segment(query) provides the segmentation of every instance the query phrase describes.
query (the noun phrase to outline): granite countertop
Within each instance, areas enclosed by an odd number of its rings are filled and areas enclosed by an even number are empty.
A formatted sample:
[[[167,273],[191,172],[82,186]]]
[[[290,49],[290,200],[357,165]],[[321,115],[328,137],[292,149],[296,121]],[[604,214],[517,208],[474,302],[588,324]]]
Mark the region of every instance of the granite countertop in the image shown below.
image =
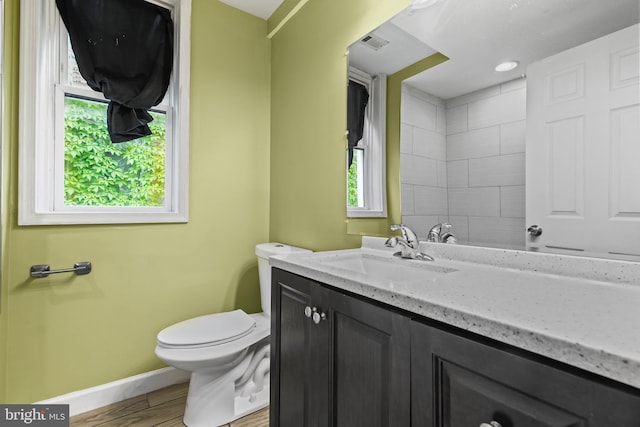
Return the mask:
[[[363,237],[362,247],[358,249],[270,257],[271,265],[383,303],[473,332],[583,369],[640,389],[640,263],[453,245],[434,244],[421,242],[421,250],[435,257],[435,262],[396,259],[392,257],[393,250],[384,246],[384,238]],[[400,266],[404,274],[388,274]]]

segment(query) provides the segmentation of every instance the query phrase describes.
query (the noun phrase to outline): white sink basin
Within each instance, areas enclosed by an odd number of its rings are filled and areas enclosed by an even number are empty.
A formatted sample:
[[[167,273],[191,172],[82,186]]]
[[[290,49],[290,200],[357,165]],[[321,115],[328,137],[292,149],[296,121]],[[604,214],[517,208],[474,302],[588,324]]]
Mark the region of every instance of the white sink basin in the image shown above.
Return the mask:
[[[437,261],[427,261],[402,259],[395,257],[389,253],[383,253],[383,255],[375,255],[359,251],[359,252],[337,256],[334,254],[324,257],[318,253],[313,260],[330,268],[334,268],[342,270],[347,270],[352,273],[365,275],[379,281],[405,282],[409,281],[411,282],[425,280],[433,276],[434,272],[439,275],[458,271],[455,269],[438,265]]]

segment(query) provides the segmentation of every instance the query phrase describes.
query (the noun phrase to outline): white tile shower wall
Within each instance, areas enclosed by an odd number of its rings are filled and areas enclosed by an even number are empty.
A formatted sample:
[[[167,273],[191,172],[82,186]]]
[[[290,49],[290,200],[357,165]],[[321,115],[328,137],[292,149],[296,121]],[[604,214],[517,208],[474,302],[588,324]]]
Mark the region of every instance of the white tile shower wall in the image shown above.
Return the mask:
[[[469,187],[469,160],[459,160],[457,161],[451,161],[447,162],[447,180],[449,189],[454,188],[465,188]]]
[[[437,188],[419,185],[415,185],[414,188],[414,212],[418,215],[427,215],[431,216],[436,215],[442,215],[443,208],[447,206],[447,188]]]
[[[500,154],[502,155],[518,153],[525,153],[526,120],[522,120],[506,124],[500,125]]]
[[[520,241],[524,239],[525,218],[485,217],[469,216],[468,220],[469,234],[469,242],[473,243],[517,249],[524,245]]]
[[[467,103],[459,106],[447,108],[446,111],[446,131],[447,135],[465,131],[467,130],[467,123],[468,119],[467,108]]]
[[[447,132],[446,147],[449,219],[460,242],[517,247],[524,245],[525,232],[524,185],[525,174],[524,165],[526,102],[526,79],[518,79],[446,101],[446,126]]]
[[[441,99],[405,85],[402,90],[401,107],[401,133],[400,137],[401,153],[401,191],[402,221],[416,232],[421,239],[425,239],[430,226],[448,219],[447,183],[446,132],[445,103]]]
[[[525,185],[520,186],[504,186],[500,188],[501,214],[502,217],[520,218],[525,218]]]
[[[447,150],[446,155],[448,161],[493,156],[499,155],[500,147],[500,130],[499,126],[493,126],[491,127],[452,134],[447,136]]]
[[[468,130],[484,128],[525,119],[526,111],[526,89],[513,90],[490,98],[477,101],[468,104]]]
[[[478,188],[460,188],[448,190],[449,210],[457,215],[476,216],[496,217],[500,216],[500,191],[499,187],[482,187]]]
[[[414,204],[413,189],[413,185],[401,183],[401,210],[403,218],[403,222],[405,217],[414,215]]]
[[[483,158],[469,159],[469,185],[472,187],[507,186],[518,185],[524,185],[525,177],[523,173],[525,166],[525,155],[523,153],[500,156],[494,156]]]
[[[448,220],[449,223],[452,224],[454,233],[458,241],[464,243],[469,243],[469,216],[455,216],[449,215]]]
[[[402,166],[401,171],[401,183],[405,184],[420,185],[424,185],[433,187],[437,186],[438,177],[437,168],[437,160],[408,154],[401,154],[401,162]]]

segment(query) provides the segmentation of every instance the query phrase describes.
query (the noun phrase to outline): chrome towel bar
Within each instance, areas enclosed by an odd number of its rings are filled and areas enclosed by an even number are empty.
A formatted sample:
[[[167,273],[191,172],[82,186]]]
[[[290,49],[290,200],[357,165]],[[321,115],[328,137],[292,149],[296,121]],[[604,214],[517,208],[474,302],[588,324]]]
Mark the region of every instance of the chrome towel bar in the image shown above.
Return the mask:
[[[41,265],[32,265],[30,268],[30,273],[31,277],[38,278],[45,278],[52,274],[65,273],[72,272],[78,275],[85,275],[90,273],[92,268],[91,262],[79,262],[74,264],[73,268],[62,269],[56,270],[51,270],[49,265],[45,264]]]

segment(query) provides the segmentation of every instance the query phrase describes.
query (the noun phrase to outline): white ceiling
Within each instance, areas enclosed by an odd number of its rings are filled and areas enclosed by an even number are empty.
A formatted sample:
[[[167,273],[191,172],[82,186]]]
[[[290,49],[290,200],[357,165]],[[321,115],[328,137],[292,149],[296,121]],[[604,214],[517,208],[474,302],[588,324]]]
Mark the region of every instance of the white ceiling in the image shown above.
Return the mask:
[[[388,45],[377,51],[356,42],[349,49],[349,63],[369,72],[391,74],[437,51],[449,57],[448,61],[406,80],[408,84],[445,100],[520,77],[525,74],[527,64],[634,24],[640,22],[640,0],[432,0],[425,3],[427,7],[413,10],[409,8],[370,33],[389,41]],[[269,18],[284,0],[219,0],[263,19]],[[493,67],[505,60],[517,60],[521,65],[511,72],[496,73]]]
[[[375,64],[383,64],[386,69],[400,69],[416,61],[411,55],[417,43],[422,52],[439,51],[451,59],[408,80],[408,84],[443,99],[449,99],[516,78],[526,74],[526,64],[640,22],[640,0],[436,0],[430,7],[415,10],[407,9],[382,26],[371,32],[391,42],[376,52],[366,46],[358,47],[354,44],[350,49],[350,61],[373,68]],[[505,60],[518,60],[521,65],[513,71],[502,73],[494,72],[494,66]],[[401,28],[407,35],[401,36]]]
[[[422,42],[401,29],[389,21],[376,29],[373,33],[380,38],[389,42],[389,45],[383,47],[376,51],[367,45],[363,43],[356,42],[349,47],[349,64],[354,67],[371,74],[392,74],[407,66],[435,53],[436,51]]]
[[[239,9],[266,20],[270,17],[273,12],[279,7],[283,0],[219,0],[222,2],[231,6]]]

